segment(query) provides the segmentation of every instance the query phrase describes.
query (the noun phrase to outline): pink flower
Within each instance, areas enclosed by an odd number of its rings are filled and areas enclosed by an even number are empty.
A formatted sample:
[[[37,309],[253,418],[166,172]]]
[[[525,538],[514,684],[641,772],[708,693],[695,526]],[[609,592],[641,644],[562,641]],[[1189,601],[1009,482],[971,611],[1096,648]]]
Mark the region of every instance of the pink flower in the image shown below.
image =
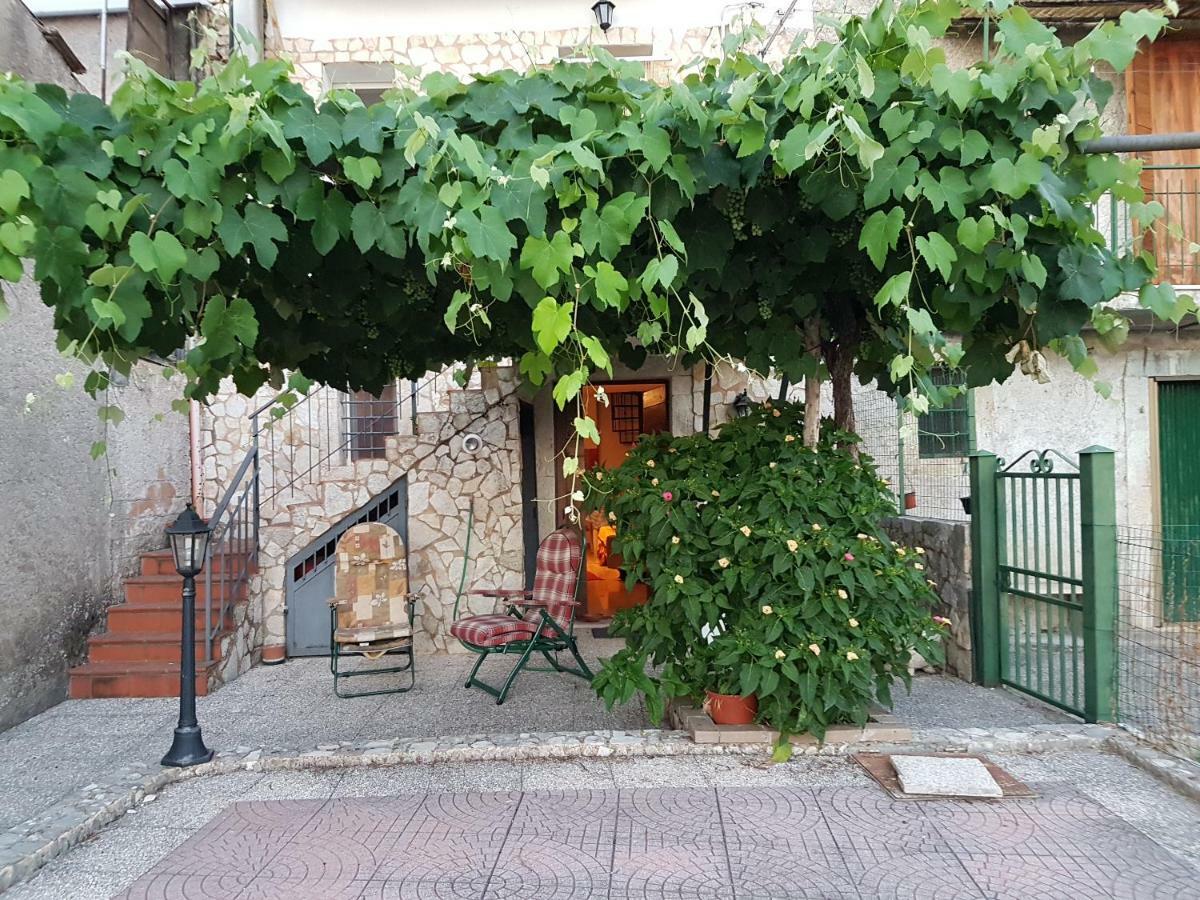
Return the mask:
[[[948,618],[940,616],[934,616],[933,621],[940,625],[947,626],[951,625],[951,620]]]
[[[853,554],[849,552],[846,552],[843,557],[845,561],[850,562],[854,561],[855,558]]]
[[[673,500],[673,495],[671,491],[663,491],[662,496],[664,501],[669,502]]]

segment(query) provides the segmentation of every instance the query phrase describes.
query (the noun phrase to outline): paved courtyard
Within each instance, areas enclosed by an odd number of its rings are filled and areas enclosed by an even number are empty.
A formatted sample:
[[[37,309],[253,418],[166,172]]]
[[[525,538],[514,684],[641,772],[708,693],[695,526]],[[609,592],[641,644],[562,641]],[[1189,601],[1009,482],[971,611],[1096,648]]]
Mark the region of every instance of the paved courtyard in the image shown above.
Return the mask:
[[[245,770],[184,780],[168,786],[4,894],[14,900],[107,900],[114,897],[261,898],[516,898],[1063,897],[1200,897],[1200,807],[1115,755],[1074,745],[1061,753],[992,753],[990,757],[1036,791],[1037,798],[986,803],[893,801],[847,757],[802,757],[771,767],[763,755],[497,760],[310,770]],[[301,757],[324,745],[479,735],[641,730],[648,720],[638,704],[609,712],[581,680],[541,673],[524,675],[506,705],[461,687],[470,657],[419,658],[418,689],[409,694],[338,701],[324,659],[293,660],[279,667],[259,667],[199,703],[209,746],[239,758],[258,749]],[[176,707],[173,700],[68,701],[0,736],[0,845],[8,835],[28,841],[32,822],[127,764],[155,764],[169,743]],[[895,714],[919,736],[948,728],[1009,737],[1007,747],[1062,727],[1069,717],[1008,691],[982,689],[948,677],[918,676],[911,696],[898,691]],[[584,653],[597,660],[620,646],[584,632]]]
[[[982,802],[890,800],[849,758],[802,758],[776,767],[730,757],[406,766],[338,772],[243,773],[176,784],[5,895],[5,900],[106,900],[111,897],[207,900],[382,898],[710,898],[1110,898],[1193,898],[1200,883],[1200,808],[1114,756],[1099,752],[997,755],[993,758],[1037,791],[1037,799]]]
[[[465,690],[462,685],[475,657],[463,655],[418,657],[417,686],[411,693],[343,700],[334,697],[327,658],[301,658],[276,666],[259,666],[197,703],[207,746],[217,750],[279,748],[301,751],[337,742],[402,737],[420,738],[459,735],[640,729],[650,724],[639,702],[609,711],[585,682],[575,677],[536,672],[523,673],[504,706],[479,690]],[[14,826],[64,796],[129,763],[156,763],[169,746],[179,703],[171,699],[67,701],[0,735],[0,830]],[[896,714],[910,726],[1019,726],[1064,721],[1068,717],[1006,691],[982,689],[952,678],[919,676],[912,695],[896,690]],[[619,640],[597,640],[586,627],[580,629],[581,647],[590,663],[612,654],[622,645]],[[490,663],[503,675],[512,662],[501,658]],[[377,687],[383,678],[366,678],[361,680]]]

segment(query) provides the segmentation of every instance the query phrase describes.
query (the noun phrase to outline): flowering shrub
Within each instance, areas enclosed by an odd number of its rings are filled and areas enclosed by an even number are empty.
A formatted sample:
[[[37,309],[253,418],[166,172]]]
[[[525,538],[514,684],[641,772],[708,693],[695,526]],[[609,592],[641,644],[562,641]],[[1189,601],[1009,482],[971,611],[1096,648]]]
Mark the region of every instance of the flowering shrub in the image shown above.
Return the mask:
[[[817,450],[804,448],[800,440],[802,405],[765,405],[723,427],[718,438],[656,436],[643,439],[615,470],[594,470],[586,475],[589,506],[603,509],[618,528],[612,551],[621,557],[629,586],[641,580],[651,587],[648,603],[619,613],[612,632],[626,638],[626,647],[605,663],[594,685],[610,706],[642,692],[656,722],[670,697],[702,698],[704,691],[759,696],[759,718],[786,735],[809,731],[821,737],[830,723],[865,722],[873,700],[890,706],[893,679],[909,680],[907,665],[913,648],[933,661],[941,657],[937,637],[945,627],[929,615],[936,598],[924,572],[923,549],[894,546],[880,530],[880,519],[896,513],[893,502],[866,455],[856,458],[844,445],[855,438],[826,429]]]

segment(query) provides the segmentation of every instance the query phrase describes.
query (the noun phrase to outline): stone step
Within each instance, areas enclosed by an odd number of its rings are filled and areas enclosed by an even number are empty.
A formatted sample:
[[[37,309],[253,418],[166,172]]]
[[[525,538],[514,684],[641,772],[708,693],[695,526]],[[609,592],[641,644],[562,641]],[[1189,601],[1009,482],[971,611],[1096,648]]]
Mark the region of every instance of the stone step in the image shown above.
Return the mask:
[[[89,662],[69,670],[69,698],[74,699],[89,699],[135,697],[178,697],[180,685],[180,668],[177,662],[150,661],[146,662]],[[216,666],[214,662],[197,666],[196,679],[196,693],[203,696],[207,693],[209,671]]]
[[[180,600],[172,602],[148,602],[133,604],[123,603],[108,608],[108,633],[133,637],[172,632],[179,633],[182,623]],[[221,628],[233,628],[232,612],[228,612],[223,623],[217,608],[213,608],[209,622]],[[202,633],[205,620],[205,610],[201,604],[195,611],[195,626],[198,635]]]
[[[158,633],[131,635],[107,632],[91,636],[88,643],[88,662],[123,663],[164,662],[179,663],[181,655],[181,632],[177,629]],[[205,642],[202,634],[195,643],[195,653],[197,661],[205,659]],[[227,631],[213,637],[213,660],[219,660],[221,655],[221,639]]]
[[[172,553],[169,549],[163,549],[142,553],[140,559],[140,574],[146,576],[171,576],[177,580],[181,579],[176,570]],[[206,568],[211,567],[214,572],[219,571],[231,572],[240,571],[242,564],[242,560],[238,555],[231,553],[217,555],[207,563]]]
[[[130,605],[173,603],[177,609],[182,602],[182,579],[178,574],[166,575],[144,575],[127,578],[123,583],[125,603]],[[232,598],[238,601],[246,599],[248,592],[248,582],[243,582],[239,585],[235,579],[215,575],[212,579],[214,601],[224,598]],[[202,606],[207,596],[208,582],[203,574],[196,579],[197,606]]]

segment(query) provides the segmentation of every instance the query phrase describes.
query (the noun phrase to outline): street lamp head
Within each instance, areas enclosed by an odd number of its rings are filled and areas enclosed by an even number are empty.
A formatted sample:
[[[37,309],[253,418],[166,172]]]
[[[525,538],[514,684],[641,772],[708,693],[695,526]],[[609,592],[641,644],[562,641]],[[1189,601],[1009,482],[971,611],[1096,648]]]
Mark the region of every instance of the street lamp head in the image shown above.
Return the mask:
[[[208,540],[210,532],[208,524],[196,512],[189,501],[182,513],[166,530],[171,543],[176,568],[179,574],[185,576],[195,576],[200,572],[204,565]]]
[[[616,5],[610,0],[600,0],[591,7],[595,15],[600,28],[605,34],[611,28],[613,13]]]
[[[751,412],[751,402],[745,390],[743,390],[736,396],[732,402],[732,406],[736,417],[741,418],[749,416]]]

